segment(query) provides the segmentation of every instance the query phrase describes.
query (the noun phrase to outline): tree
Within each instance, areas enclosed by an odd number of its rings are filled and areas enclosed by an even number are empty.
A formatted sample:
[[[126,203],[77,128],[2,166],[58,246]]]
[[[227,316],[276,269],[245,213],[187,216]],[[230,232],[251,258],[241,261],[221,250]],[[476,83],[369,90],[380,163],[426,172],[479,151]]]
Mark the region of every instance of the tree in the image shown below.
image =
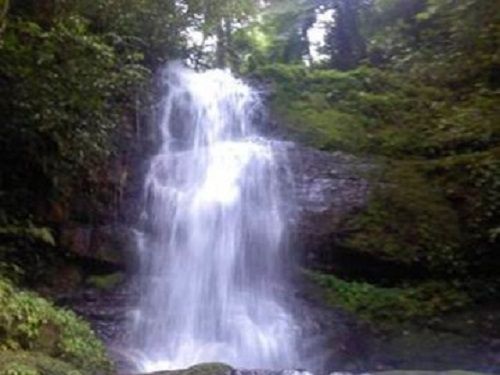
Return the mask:
[[[360,19],[363,8],[370,4],[365,0],[331,0],[327,6],[334,11],[334,19],[326,38],[326,45],[325,50],[330,56],[330,63],[331,67],[341,70],[348,70],[357,67],[366,56],[366,42],[362,35],[360,28]]]
[[[9,0],[0,0],[0,40],[5,29],[7,21],[7,16],[9,9]]]
[[[232,36],[236,29],[243,27],[249,22],[252,16],[256,14],[257,6],[253,0],[223,0],[219,1],[199,0],[187,0],[186,2],[188,11],[195,21],[195,28],[203,34],[203,40],[213,38],[216,40],[215,57],[214,65],[221,68],[237,65],[237,54],[234,49]],[[198,61],[204,58],[202,50],[197,57]]]

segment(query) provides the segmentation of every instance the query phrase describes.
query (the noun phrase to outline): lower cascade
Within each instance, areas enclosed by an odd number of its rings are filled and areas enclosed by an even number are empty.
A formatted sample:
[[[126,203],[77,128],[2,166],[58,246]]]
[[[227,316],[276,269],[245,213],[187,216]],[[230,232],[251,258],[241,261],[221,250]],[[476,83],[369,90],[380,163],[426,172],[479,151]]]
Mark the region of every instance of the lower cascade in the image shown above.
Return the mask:
[[[253,123],[259,108],[259,98],[256,92],[226,71],[214,70],[198,73],[174,64],[165,73],[166,93],[163,99],[159,127],[161,146],[157,155],[152,158],[145,182],[145,204],[141,229],[137,237],[140,256],[140,299],[132,331],[133,349],[140,354],[136,362],[139,371],[153,371],[185,368],[201,362],[223,362],[238,368],[290,369],[299,365],[296,350],[297,326],[283,295],[286,284],[283,265],[286,260],[286,213],[283,208],[277,161],[273,154],[272,141],[259,136]]]

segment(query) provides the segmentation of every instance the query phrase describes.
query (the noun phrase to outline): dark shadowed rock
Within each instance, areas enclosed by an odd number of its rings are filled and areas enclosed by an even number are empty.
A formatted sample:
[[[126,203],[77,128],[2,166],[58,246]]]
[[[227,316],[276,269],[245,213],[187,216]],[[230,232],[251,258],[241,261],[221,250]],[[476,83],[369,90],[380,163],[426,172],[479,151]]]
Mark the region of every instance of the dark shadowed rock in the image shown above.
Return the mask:
[[[124,268],[132,261],[134,252],[133,247],[134,241],[131,229],[123,225],[108,225],[97,227],[93,227],[75,223],[67,223],[61,230],[60,240],[61,246],[76,256],[112,265],[118,268]]]
[[[365,176],[373,169],[373,165],[362,159],[340,152],[333,153],[320,151],[292,143],[285,143],[286,147],[287,162],[292,184],[291,190],[285,193],[295,200],[291,203],[296,205],[292,225],[294,248],[299,250],[299,258],[307,263],[313,263],[323,260],[342,230],[342,222],[350,215],[360,210],[366,205],[371,187]]]

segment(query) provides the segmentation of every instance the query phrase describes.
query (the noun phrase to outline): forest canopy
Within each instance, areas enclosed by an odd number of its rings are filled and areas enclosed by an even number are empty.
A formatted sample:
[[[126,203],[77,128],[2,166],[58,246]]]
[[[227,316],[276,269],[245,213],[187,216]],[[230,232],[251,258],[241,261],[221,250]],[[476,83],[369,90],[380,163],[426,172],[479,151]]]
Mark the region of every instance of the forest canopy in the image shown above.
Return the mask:
[[[270,92],[268,103],[271,116],[282,123],[286,137],[326,151],[341,151],[376,160],[384,171],[374,178],[374,184],[390,188],[377,190],[368,208],[345,223],[348,235],[341,244],[351,251],[422,269],[433,279],[455,278],[459,284],[477,279],[480,291],[470,290],[472,297],[499,296],[500,290],[498,277],[500,228],[500,150],[499,146],[500,12],[498,0],[308,0],[0,0],[0,148],[2,155],[0,190],[0,234],[4,240],[0,248],[0,272],[20,274],[20,268],[37,267],[35,260],[56,253],[58,225],[69,220],[93,223],[105,220],[102,212],[113,210],[128,173],[116,175],[114,165],[125,162],[155,143],[145,135],[155,101],[156,75],[166,63],[179,59],[198,69],[215,67],[230,68],[239,75],[266,83]]]

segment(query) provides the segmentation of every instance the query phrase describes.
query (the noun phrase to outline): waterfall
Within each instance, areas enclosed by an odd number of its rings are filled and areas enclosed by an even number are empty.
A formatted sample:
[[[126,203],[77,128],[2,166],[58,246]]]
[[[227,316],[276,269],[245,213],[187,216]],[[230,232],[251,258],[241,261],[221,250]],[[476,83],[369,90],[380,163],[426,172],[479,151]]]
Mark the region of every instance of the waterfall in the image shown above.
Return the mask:
[[[254,118],[259,109],[259,97],[254,90],[224,70],[213,70],[200,73],[175,65],[168,68],[164,77],[166,85],[159,131],[162,146],[152,159],[145,180],[145,205],[142,220],[143,226],[138,236],[140,259],[140,299],[132,332],[133,346],[142,353],[137,365],[142,372],[183,368],[202,362],[224,362],[239,368],[281,369],[296,366],[295,342],[296,323],[283,298],[286,229],[276,158],[273,154],[272,141],[261,137],[255,129]]]

